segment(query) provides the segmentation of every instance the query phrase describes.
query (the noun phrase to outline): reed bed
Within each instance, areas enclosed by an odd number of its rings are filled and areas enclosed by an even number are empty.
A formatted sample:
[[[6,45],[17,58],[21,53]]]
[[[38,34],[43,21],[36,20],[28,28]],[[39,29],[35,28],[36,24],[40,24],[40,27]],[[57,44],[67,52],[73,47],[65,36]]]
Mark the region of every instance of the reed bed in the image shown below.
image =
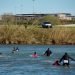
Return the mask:
[[[25,27],[24,25],[1,25],[0,28],[0,44],[51,44],[55,45],[60,44],[58,45],[65,44],[75,44],[75,28],[73,27],[56,27],[45,29],[46,28],[36,27],[31,26],[26,28]]]

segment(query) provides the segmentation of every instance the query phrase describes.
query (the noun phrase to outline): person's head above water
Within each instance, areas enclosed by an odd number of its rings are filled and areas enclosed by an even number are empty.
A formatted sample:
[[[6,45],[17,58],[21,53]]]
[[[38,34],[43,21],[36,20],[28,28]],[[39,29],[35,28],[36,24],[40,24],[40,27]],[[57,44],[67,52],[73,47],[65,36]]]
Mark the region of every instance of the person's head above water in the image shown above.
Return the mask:
[[[36,52],[33,53],[36,54]]]
[[[49,51],[49,48],[48,49]]]
[[[2,55],[1,51],[0,54],[1,55]]]
[[[67,55],[67,52],[65,52],[65,55]]]
[[[46,50],[49,51],[49,48]]]

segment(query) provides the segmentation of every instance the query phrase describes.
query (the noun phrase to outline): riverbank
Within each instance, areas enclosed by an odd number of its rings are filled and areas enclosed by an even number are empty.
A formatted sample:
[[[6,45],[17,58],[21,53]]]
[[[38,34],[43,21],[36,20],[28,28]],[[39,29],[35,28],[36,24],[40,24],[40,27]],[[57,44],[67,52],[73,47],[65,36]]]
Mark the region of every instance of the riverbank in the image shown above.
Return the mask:
[[[75,27],[59,27],[47,28],[49,29],[42,28],[38,26],[30,26],[26,27],[23,25],[1,25],[0,28],[0,44],[54,44],[58,45],[59,43],[59,45],[68,44],[73,44],[74,46],[75,42]]]

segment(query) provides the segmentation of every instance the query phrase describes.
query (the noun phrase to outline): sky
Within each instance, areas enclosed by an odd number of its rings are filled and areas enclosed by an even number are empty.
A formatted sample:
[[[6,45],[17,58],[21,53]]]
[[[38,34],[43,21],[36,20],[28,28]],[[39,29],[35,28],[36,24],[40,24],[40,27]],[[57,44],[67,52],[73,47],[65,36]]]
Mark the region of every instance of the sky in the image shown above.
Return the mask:
[[[8,13],[17,14],[25,14],[40,13],[51,13],[49,14],[56,13],[72,13],[70,14],[75,15],[75,0],[0,0],[0,14]]]

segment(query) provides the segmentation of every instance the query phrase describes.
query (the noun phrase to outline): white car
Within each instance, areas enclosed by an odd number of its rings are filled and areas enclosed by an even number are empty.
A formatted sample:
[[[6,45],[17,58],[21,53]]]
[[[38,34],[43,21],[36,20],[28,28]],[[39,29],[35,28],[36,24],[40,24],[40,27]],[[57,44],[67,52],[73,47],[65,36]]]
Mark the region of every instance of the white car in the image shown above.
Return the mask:
[[[52,24],[49,22],[43,22],[42,27],[45,28],[52,28]]]

